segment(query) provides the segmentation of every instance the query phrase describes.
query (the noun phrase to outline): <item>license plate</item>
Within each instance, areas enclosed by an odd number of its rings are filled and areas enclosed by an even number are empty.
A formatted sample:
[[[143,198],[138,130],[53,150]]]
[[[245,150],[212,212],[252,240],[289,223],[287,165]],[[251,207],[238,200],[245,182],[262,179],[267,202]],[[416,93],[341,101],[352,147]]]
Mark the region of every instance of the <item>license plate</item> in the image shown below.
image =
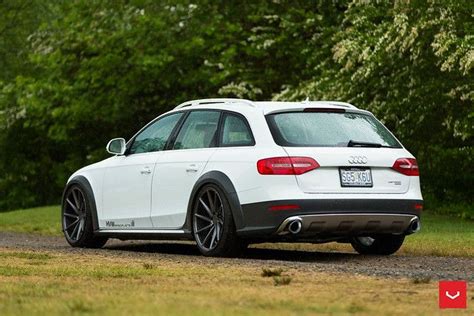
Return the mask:
[[[339,168],[340,175],[341,187],[372,187],[373,185],[371,173],[371,168]]]

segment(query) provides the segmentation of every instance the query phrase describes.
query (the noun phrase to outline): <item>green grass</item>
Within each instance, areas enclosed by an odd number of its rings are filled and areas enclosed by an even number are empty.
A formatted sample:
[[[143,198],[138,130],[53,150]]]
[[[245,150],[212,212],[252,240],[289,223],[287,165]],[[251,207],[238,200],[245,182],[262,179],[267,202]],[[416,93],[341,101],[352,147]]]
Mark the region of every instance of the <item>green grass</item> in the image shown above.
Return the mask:
[[[422,228],[421,232],[407,237],[403,247],[399,253],[419,255],[430,255],[474,257],[474,221],[443,215],[439,215],[426,211],[422,216]],[[8,231],[34,233],[45,235],[61,236],[60,213],[60,208],[56,206],[45,207],[0,213],[0,231]],[[347,245],[333,243],[321,245],[299,244],[284,244],[264,245],[264,247],[273,248],[295,249],[306,250],[336,250],[351,251],[351,247]]]
[[[452,217],[439,215],[432,215],[428,213],[422,216],[422,230],[416,234],[408,236],[401,251],[402,253],[435,255],[446,256],[457,256],[474,257],[474,221],[461,219],[456,217]]]
[[[34,233],[44,235],[61,235],[61,212],[59,206],[46,206],[48,207],[43,207],[21,210],[0,213],[0,231],[8,231],[17,232]]]
[[[154,315],[158,314],[175,315],[312,315],[316,314],[331,315],[425,315],[438,313],[437,298],[438,292],[437,283],[428,278],[390,279],[342,273],[331,273],[277,266],[269,267],[264,270],[260,266],[241,264],[229,268],[229,263],[224,260],[202,262],[191,259],[174,260],[164,256],[143,257],[69,253],[46,251],[29,251],[0,248],[0,315]],[[445,216],[433,215],[428,212],[422,217],[423,227],[421,232],[408,237],[400,253],[420,255],[425,254],[474,257],[474,222]],[[4,213],[0,213],[0,231],[24,232],[60,236],[60,208],[53,206]],[[316,251],[333,250],[351,251],[350,246],[332,243],[321,245],[299,244],[270,244],[256,247],[267,247]],[[472,315],[472,307],[466,310],[444,311],[453,315]],[[469,305],[474,304],[474,297],[469,297]],[[474,283],[469,283],[468,288],[474,287]]]
[[[192,258],[177,261],[162,257],[104,256],[99,254],[59,253],[40,251],[14,251],[0,248],[0,315],[199,315],[421,315],[438,314],[437,297],[438,293],[437,282],[381,278],[345,273],[332,273],[285,267],[285,276],[263,277],[261,267],[253,264],[239,264],[229,267],[227,260],[211,260],[197,261]],[[472,309],[444,313],[455,315],[472,315]],[[282,268],[275,266],[274,271]],[[470,297],[469,304],[474,303]],[[469,282],[470,289],[474,284]]]

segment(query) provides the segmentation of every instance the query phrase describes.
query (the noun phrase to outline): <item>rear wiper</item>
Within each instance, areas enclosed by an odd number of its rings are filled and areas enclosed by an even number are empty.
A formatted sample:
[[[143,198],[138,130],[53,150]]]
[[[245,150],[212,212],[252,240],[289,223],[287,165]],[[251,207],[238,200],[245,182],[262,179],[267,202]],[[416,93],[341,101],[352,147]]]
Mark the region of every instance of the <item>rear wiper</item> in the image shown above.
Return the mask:
[[[382,145],[378,143],[365,142],[361,142],[352,140],[350,140],[347,145],[347,147],[371,147],[378,148],[382,147]]]

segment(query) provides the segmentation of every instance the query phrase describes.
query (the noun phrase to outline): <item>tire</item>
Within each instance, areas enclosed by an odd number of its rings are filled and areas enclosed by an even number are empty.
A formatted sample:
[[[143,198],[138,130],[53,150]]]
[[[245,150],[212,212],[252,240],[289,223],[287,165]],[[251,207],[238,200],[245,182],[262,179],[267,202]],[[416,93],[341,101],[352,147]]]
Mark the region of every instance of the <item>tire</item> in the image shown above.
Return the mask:
[[[94,198],[88,194],[86,189],[79,184],[72,184],[65,192],[62,203],[62,224],[63,232],[67,242],[73,247],[94,248],[101,248],[107,242],[107,238],[94,235],[91,204],[92,205],[91,199]]]
[[[226,257],[239,255],[245,249],[248,244],[243,241],[237,236],[232,213],[226,194],[221,188],[213,184],[207,184],[200,189],[193,204],[192,213],[192,229],[194,238],[201,253],[205,256]]]
[[[394,253],[399,250],[402,245],[404,241],[405,237],[404,235],[377,235],[379,236],[367,237],[355,237],[351,240],[351,244],[354,249],[360,254],[367,255],[390,255]]]

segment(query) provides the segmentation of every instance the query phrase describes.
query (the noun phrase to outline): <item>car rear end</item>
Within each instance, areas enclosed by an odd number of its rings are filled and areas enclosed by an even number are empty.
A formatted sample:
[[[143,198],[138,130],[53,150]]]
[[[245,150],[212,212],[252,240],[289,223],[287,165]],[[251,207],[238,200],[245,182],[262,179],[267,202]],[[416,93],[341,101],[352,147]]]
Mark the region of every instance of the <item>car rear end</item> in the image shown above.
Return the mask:
[[[371,113],[351,107],[324,105],[313,106],[299,103],[299,106],[283,107],[272,107],[263,112],[275,144],[283,149],[284,154],[276,157],[260,157],[257,163],[257,169],[261,182],[267,182],[271,198],[263,202],[243,205],[243,212],[249,222],[258,221],[264,228],[273,228],[273,236],[292,239],[324,240],[362,236],[395,235],[403,236],[418,231],[420,227],[420,219],[423,203],[420,187],[418,166],[416,160],[384,126]],[[271,181],[283,177],[288,179],[288,186],[272,189]]]

